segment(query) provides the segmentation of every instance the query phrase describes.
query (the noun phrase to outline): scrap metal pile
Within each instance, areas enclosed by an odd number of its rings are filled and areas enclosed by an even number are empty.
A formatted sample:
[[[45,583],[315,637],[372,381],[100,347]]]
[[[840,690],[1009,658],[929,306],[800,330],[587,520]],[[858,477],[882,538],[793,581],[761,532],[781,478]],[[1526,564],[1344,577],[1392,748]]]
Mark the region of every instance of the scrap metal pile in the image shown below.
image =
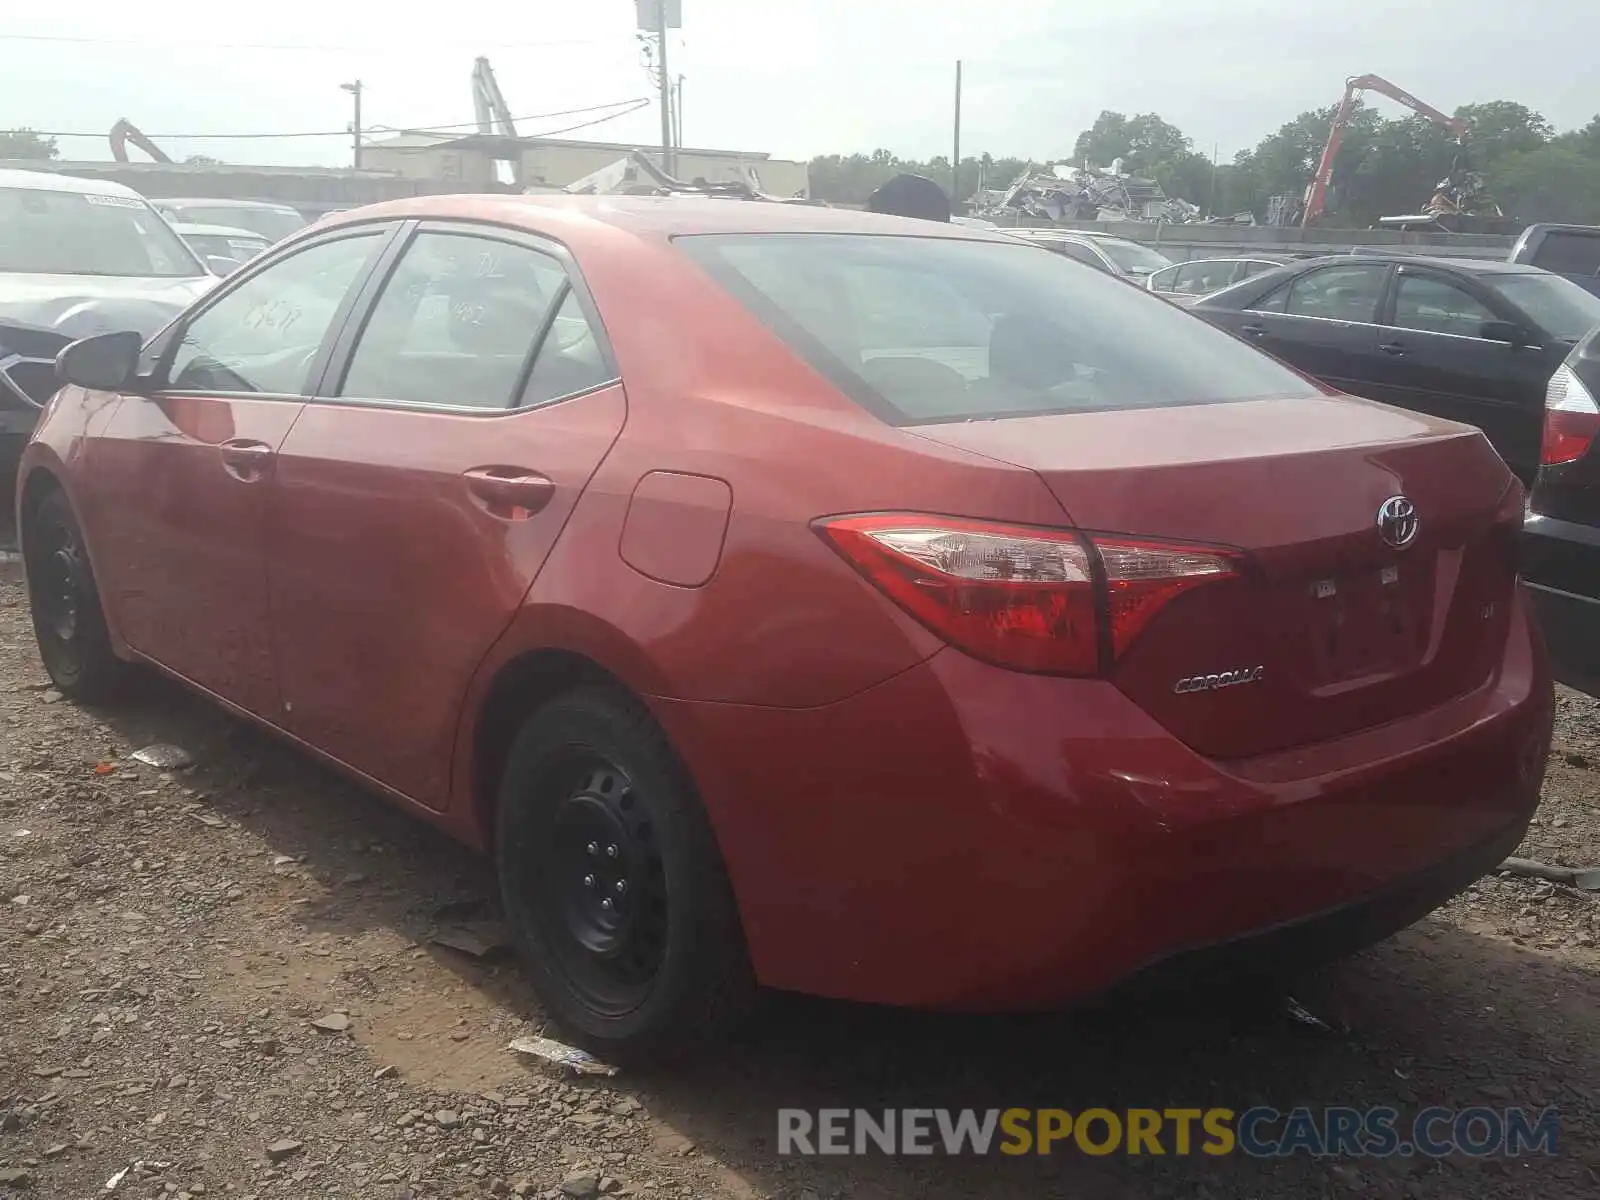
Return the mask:
[[[1124,172],[1120,158],[1108,168],[1062,164],[1022,174],[1001,196],[976,211],[978,216],[993,217],[1018,215],[1052,220],[1155,221],[1186,223],[1199,219],[1200,207],[1179,198],[1169,197],[1157,181]]]
[[[670,175],[640,151],[635,150],[612,163],[559,189],[567,194],[582,195],[662,195],[683,194],[795,204],[816,204],[802,197],[779,197],[762,192],[757,166],[742,163],[739,169],[742,179],[713,182],[700,178],[686,182]],[[527,193],[548,192],[550,188],[528,187]]]

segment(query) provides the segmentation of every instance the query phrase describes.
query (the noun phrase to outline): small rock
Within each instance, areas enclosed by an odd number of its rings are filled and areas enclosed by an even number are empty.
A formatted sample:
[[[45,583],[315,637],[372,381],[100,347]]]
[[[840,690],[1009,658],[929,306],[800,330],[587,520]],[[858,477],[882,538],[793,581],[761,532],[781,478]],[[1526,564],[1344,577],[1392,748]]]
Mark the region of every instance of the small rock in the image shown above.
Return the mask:
[[[274,1163],[281,1162],[300,1152],[303,1148],[303,1142],[291,1139],[281,1139],[267,1145],[266,1150],[267,1157]]]
[[[185,768],[193,764],[192,756],[182,748],[168,743],[156,743],[134,752],[130,757],[136,761],[164,770],[176,770]]]
[[[621,1185],[619,1181],[612,1177],[608,1176],[602,1176],[599,1182],[599,1192],[606,1194],[610,1194],[620,1189]]]
[[[470,1033],[466,1030],[458,1030],[451,1031],[450,1036],[451,1041],[460,1042],[464,1042],[470,1039]]]
[[[30,1170],[20,1167],[0,1168],[0,1185],[9,1185],[19,1189],[31,1188],[34,1181],[34,1176]]]
[[[64,698],[62,693],[53,687],[43,692],[41,696],[42,702],[46,704],[54,704],[59,702]]]
[[[391,1077],[396,1074],[396,1068],[392,1065],[386,1065],[375,1070],[373,1076],[374,1080],[380,1080]]]
[[[458,1113],[452,1110],[438,1110],[434,1115],[434,1122],[441,1128],[447,1130],[457,1128],[461,1124],[461,1119]]]
[[[582,1200],[600,1194],[600,1179],[594,1172],[579,1172],[567,1177],[561,1184],[560,1193],[564,1196]]]
[[[347,1031],[351,1025],[350,1016],[341,1012],[334,1012],[314,1020],[310,1023],[316,1028],[325,1032],[340,1033]]]
[[[43,1152],[43,1156],[47,1159],[53,1159],[62,1155],[69,1149],[69,1145],[65,1143],[57,1143],[46,1148]]]

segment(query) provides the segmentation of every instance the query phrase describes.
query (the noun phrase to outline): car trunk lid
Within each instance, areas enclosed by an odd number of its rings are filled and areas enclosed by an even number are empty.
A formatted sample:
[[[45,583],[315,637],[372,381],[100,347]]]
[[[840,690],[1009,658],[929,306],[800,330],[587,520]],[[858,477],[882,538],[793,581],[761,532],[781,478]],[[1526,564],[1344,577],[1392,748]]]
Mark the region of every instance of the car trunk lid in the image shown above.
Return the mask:
[[[916,427],[917,435],[1031,469],[1044,479],[1075,525],[1085,531],[1228,547],[1240,553],[1239,576],[1184,593],[1162,610],[1113,666],[1112,681],[1177,736],[1202,753],[1219,758],[1244,757],[1331,738],[1444,702],[1482,684],[1493,674],[1507,635],[1515,574],[1514,537],[1521,506],[1505,467],[1476,430],[1359,400],[1329,397],[1090,412]],[[1390,545],[1380,531],[1380,511],[1391,499],[1390,532],[1410,504],[1417,526],[1405,545]]]

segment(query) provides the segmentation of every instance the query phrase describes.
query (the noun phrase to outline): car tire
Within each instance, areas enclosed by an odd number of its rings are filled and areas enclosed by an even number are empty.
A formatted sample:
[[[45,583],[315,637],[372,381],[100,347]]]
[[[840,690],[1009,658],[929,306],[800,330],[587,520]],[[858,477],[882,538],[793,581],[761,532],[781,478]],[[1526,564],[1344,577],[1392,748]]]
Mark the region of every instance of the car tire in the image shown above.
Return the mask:
[[[503,906],[546,1011],[578,1043],[614,1062],[669,1058],[723,1036],[747,1011],[756,991],[735,900],[713,831],[686,770],[662,731],[638,701],[614,688],[584,687],[548,702],[528,719],[513,742],[500,786],[495,847]]]
[[[126,674],[126,665],[113,652],[99,593],[81,529],[65,492],[53,485],[24,516],[21,536],[33,626],[41,660],[55,688],[70,700],[92,702],[112,698]]]

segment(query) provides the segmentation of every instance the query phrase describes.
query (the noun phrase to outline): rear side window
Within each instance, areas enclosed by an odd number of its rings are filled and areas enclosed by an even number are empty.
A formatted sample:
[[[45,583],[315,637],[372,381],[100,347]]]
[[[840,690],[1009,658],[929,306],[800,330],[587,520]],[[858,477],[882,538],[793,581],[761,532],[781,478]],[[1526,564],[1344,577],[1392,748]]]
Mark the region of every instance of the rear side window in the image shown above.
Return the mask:
[[[411,242],[388,280],[354,350],[339,394],[346,397],[438,406],[496,409],[544,402],[606,382],[610,377],[588,323],[568,284],[564,268],[557,259],[524,246],[465,234],[422,232]]]
[[[1561,274],[1589,276],[1600,274],[1600,232],[1589,234],[1573,231],[1549,230],[1538,245],[1532,260],[1533,265]]]
[[[1314,396],[1318,393],[1299,376],[1186,312],[1125,283],[1018,244],[924,237],[779,234],[682,236],[675,243],[817,370],[882,420],[902,424],[1230,401],[1267,396]]]
[[[1462,288],[1441,278],[1404,271],[1399,276],[1396,290],[1394,325],[1398,328],[1481,338],[1484,324],[1497,318],[1495,314]]]

